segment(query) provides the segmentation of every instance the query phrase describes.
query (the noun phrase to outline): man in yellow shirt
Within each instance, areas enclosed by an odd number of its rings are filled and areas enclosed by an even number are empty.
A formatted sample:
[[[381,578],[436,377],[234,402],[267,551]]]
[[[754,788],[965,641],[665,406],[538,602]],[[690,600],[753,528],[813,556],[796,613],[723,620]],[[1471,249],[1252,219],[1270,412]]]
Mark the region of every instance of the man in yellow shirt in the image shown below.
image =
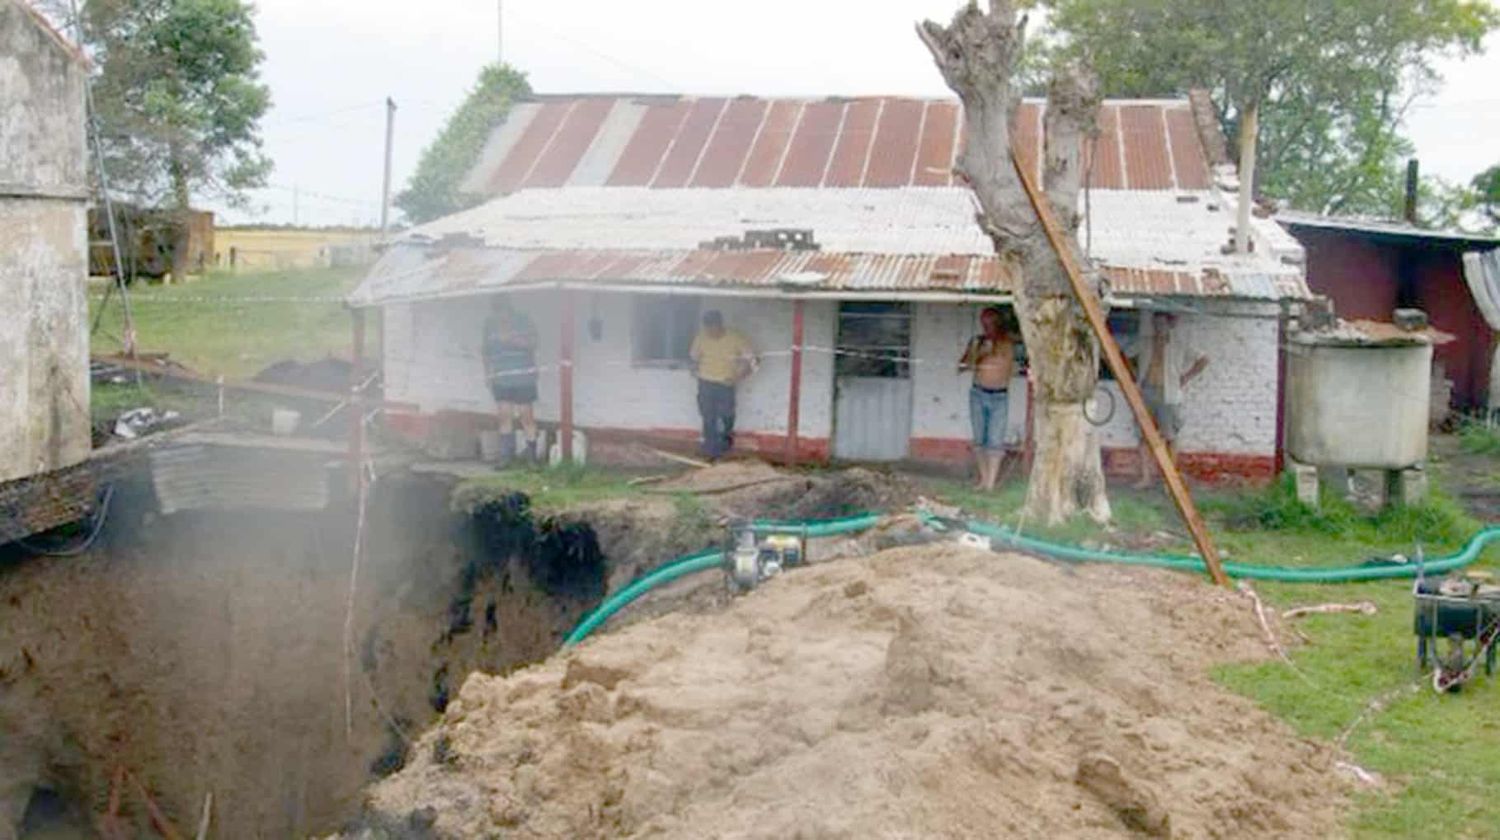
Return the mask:
[[[709,310],[702,315],[702,327],[692,342],[689,355],[695,364],[698,383],[698,403],[703,426],[702,452],[710,460],[716,460],[732,449],[736,404],[736,385],[755,371],[759,361],[749,340],[739,332],[725,328],[722,315],[718,310]]]

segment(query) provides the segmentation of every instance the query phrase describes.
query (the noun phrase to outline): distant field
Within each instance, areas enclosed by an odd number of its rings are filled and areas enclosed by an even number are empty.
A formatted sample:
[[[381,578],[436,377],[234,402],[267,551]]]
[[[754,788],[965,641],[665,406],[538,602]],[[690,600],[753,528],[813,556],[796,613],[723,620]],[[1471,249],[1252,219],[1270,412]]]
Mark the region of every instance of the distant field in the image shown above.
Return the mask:
[[[340,299],[362,276],[361,268],[321,268],[263,273],[217,273],[184,284],[168,286],[138,284],[131,289],[131,305],[135,321],[138,349],[144,353],[169,353],[171,358],[200,372],[230,378],[245,378],[282,359],[313,360],[332,354],[347,357],[350,345],[350,317]],[[94,334],[92,349],[95,354],[120,352],[124,313],[118,295],[110,300],[100,331]],[[103,300],[104,286],[90,286],[91,316]]]

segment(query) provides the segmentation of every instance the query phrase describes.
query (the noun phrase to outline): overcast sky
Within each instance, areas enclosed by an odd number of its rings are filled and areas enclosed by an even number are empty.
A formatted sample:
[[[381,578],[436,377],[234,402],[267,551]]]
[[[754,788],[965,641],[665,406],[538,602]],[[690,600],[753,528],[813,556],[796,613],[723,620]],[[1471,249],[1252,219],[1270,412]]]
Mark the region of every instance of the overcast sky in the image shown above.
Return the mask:
[[[266,56],[263,76],[272,89],[273,107],[262,122],[267,151],[275,162],[271,188],[254,192],[251,212],[223,211],[225,221],[318,224],[371,223],[378,219],[385,96],[397,101],[393,178],[398,188],[413,171],[420,153],[497,50],[497,0],[257,0],[259,33]],[[960,0],[759,0],[751,4],[706,0],[504,0],[504,58],[527,73],[538,92],[623,91],[777,95],[866,94],[945,95],[947,91],[911,28],[923,16],[947,20]],[[1413,111],[1408,126],[1426,172],[1462,181],[1500,159],[1500,97],[1492,81],[1500,78],[1500,39],[1491,38],[1492,51],[1481,58],[1445,66],[1445,89]]]

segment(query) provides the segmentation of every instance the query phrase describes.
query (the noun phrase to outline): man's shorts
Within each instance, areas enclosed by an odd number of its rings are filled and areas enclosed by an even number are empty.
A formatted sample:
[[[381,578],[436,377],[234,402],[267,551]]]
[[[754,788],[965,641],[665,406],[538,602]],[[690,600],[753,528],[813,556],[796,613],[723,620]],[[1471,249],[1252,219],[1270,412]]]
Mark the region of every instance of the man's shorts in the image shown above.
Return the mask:
[[[982,450],[998,451],[1004,448],[1005,434],[1008,416],[1008,392],[1004,390],[992,391],[975,386],[970,389],[969,402],[972,440],[975,447]]]
[[[1142,391],[1147,407],[1163,438],[1168,442],[1175,441],[1182,426],[1179,406],[1167,403],[1161,389],[1148,387]]]
[[[491,395],[497,404],[530,404],[536,402],[538,395],[537,383],[534,378],[499,377],[490,384]]]

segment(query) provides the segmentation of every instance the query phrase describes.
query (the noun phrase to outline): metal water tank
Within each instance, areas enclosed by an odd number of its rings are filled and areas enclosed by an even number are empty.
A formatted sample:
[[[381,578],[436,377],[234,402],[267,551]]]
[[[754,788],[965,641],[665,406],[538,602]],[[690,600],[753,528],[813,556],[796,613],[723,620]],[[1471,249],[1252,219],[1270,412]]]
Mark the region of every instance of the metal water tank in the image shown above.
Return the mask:
[[[1426,461],[1428,442],[1428,416],[1433,348],[1431,341],[1420,335],[1375,338],[1348,330],[1323,333],[1294,333],[1288,341],[1287,400],[1287,450],[1289,457],[1304,464],[1363,468],[1406,469]]]

